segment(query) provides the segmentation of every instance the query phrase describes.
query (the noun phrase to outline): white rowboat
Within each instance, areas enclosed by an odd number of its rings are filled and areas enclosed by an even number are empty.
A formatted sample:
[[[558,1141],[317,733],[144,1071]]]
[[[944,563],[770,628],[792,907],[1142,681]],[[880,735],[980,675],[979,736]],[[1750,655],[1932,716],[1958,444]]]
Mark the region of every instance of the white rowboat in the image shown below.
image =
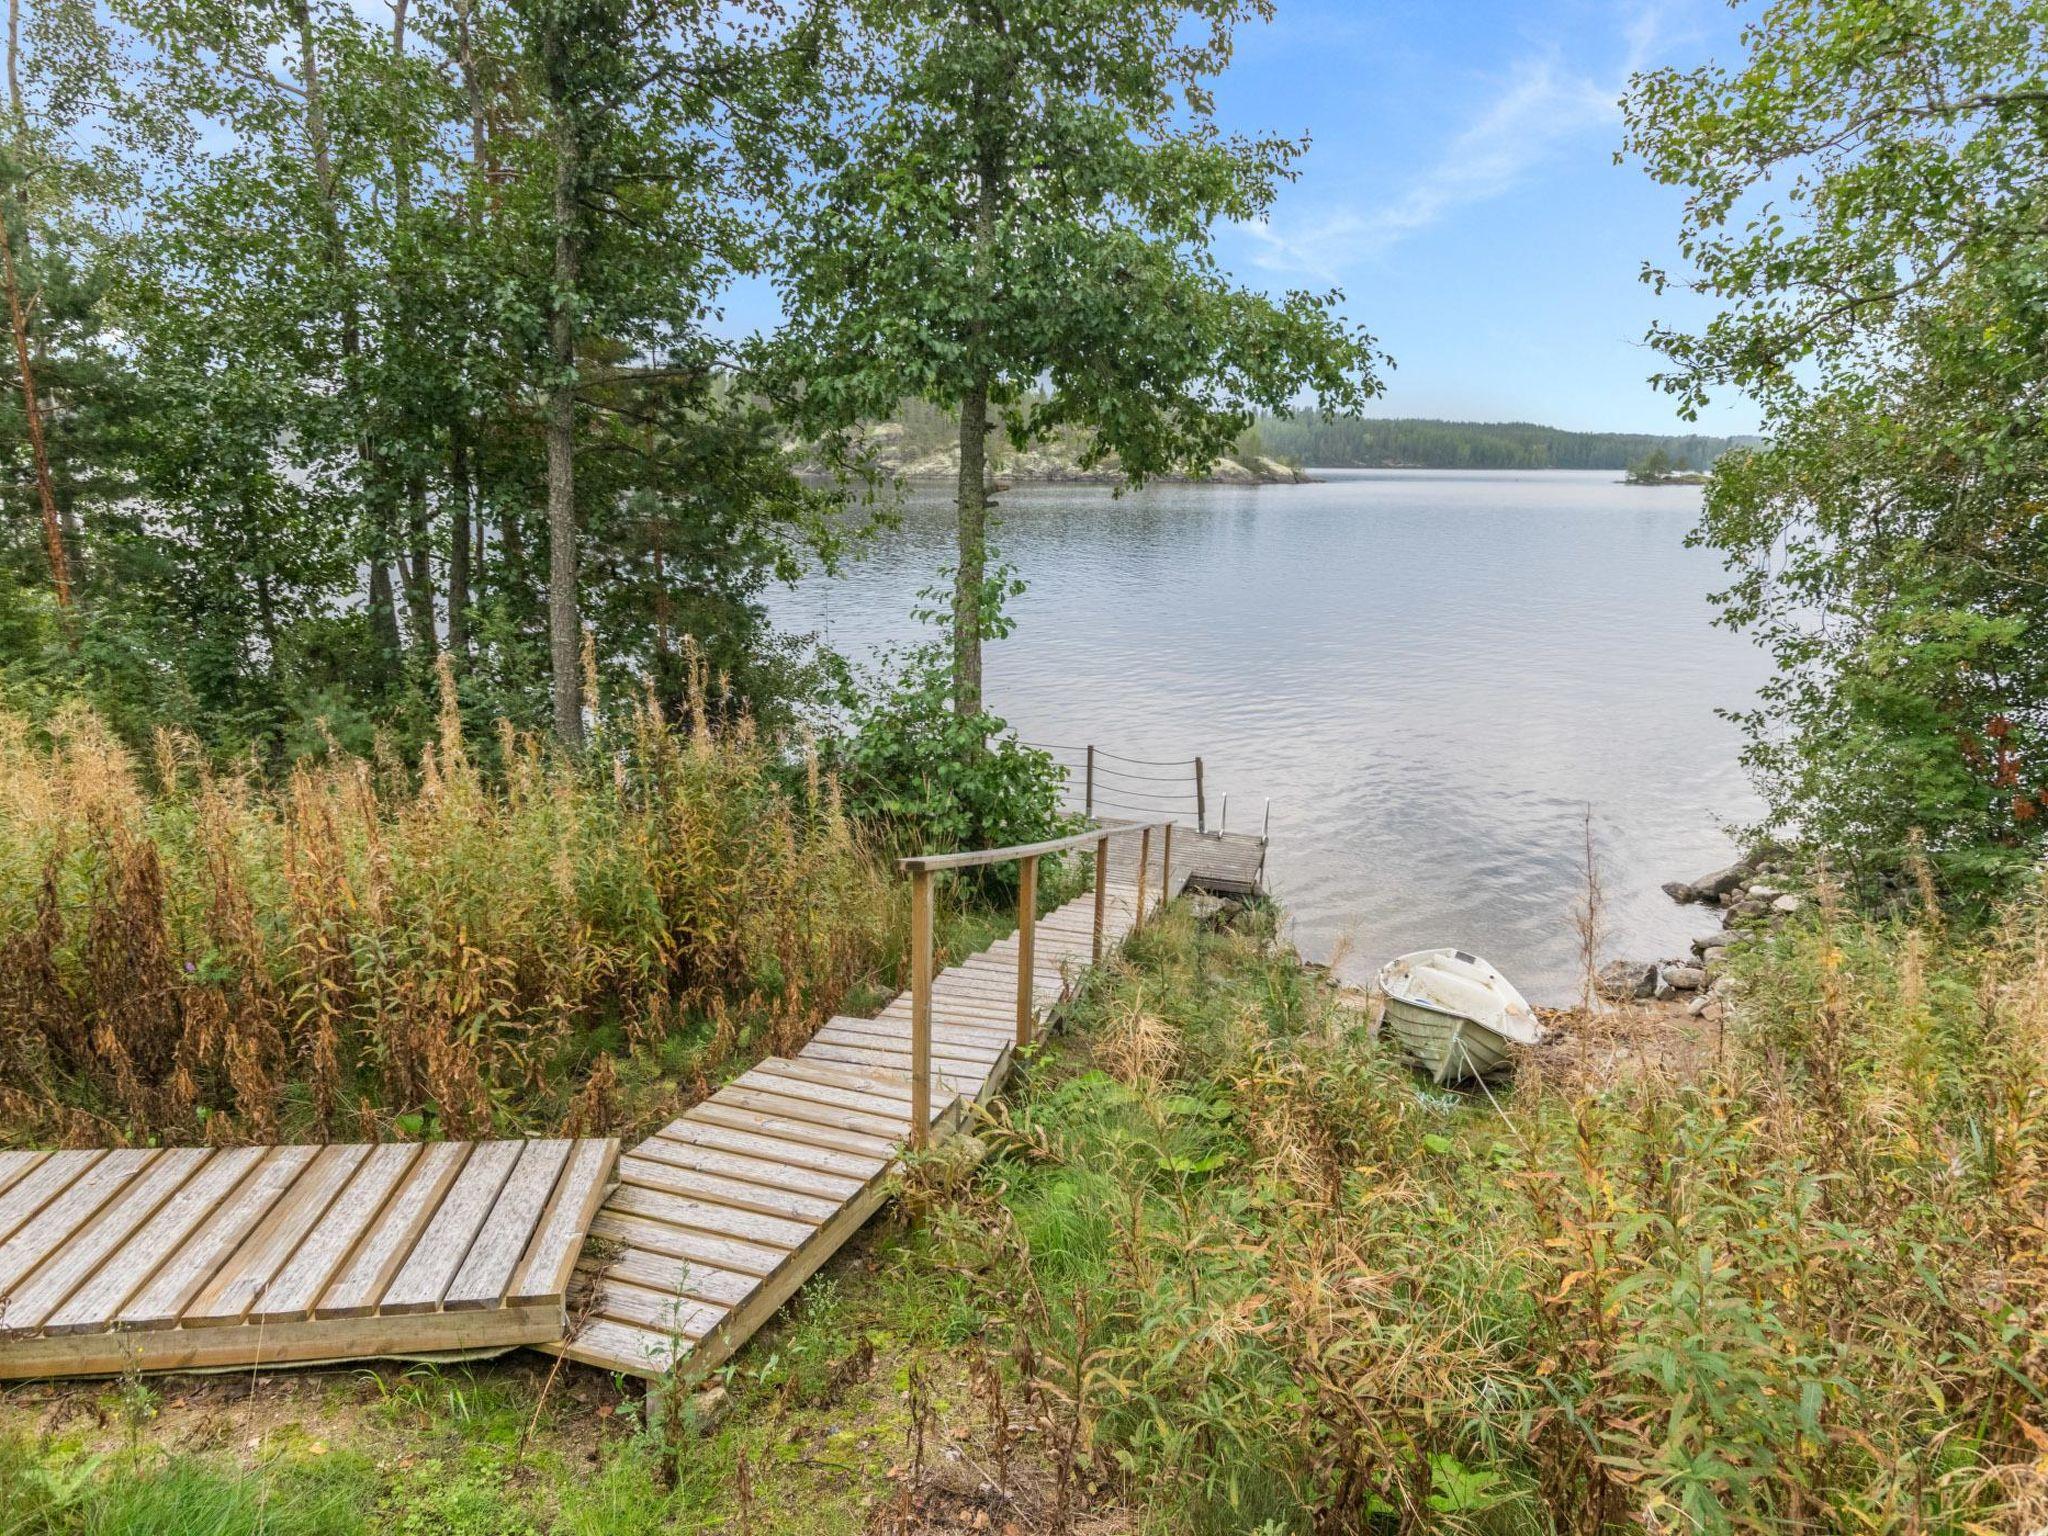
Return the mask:
[[[1542,1030],[1528,1002],[1491,964],[1462,950],[1447,948],[1413,952],[1389,962],[1378,974],[1378,986],[1384,997],[1384,1025],[1439,1085],[1495,1074],[1511,1065],[1510,1045],[1535,1045],[1542,1039]]]

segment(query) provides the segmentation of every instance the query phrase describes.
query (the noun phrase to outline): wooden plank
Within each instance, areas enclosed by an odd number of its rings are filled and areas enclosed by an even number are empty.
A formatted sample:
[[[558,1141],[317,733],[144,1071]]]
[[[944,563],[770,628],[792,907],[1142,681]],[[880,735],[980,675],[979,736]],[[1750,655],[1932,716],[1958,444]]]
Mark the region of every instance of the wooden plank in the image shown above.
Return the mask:
[[[850,1047],[829,1042],[815,1042],[806,1049],[805,1055],[815,1059],[878,1067],[899,1068],[908,1064],[908,1054]],[[932,1081],[953,1092],[970,1094],[976,1093],[987,1075],[952,1063],[936,1068],[929,1074]],[[943,1094],[934,1094],[933,1123],[943,1116]]]
[[[50,1155],[43,1150],[0,1150],[0,1195]]]
[[[106,1154],[103,1150],[59,1151],[44,1159],[15,1182],[0,1198],[0,1241],[9,1238],[23,1225],[39,1213]]]
[[[362,1143],[324,1146],[187,1309],[182,1319],[185,1326],[222,1326],[240,1322],[295,1252],[306,1233],[316,1225],[371,1149]]]
[[[62,1243],[111,1202],[127,1184],[159,1155],[156,1149],[123,1149],[111,1152],[88,1167],[0,1247],[0,1296],[5,1296]]]
[[[574,1339],[551,1351],[606,1371],[652,1378],[664,1377],[680,1357],[689,1352],[669,1336],[601,1318],[590,1318],[580,1327]]]
[[[249,1322],[283,1321],[295,1317],[310,1317],[316,1302],[364,1237],[378,1221],[395,1190],[409,1172],[421,1152],[420,1144],[392,1143],[374,1146],[339,1194],[248,1311]]]
[[[588,1315],[624,1323],[685,1341],[693,1341],[706,1335],[730,1310],[724,1307],[706,1304],[671,1292],[634,1285],[611,1273],[593,1276],[594,1292]]]
[[[813,1171],[836,1177],[851,1178],[863,1183],[893,1156],[894,1148],[874,1153],[865,1149],[850,1151],[763,1133],[751,1126],[728,1126],[715,1120],[691,1119],[686,1116],[663,1128],[659,1135],[665,1141],[734,1152],[791,1167],[795,1171]]]
[[[889,1144],[901,1138],[906,1128],[908,1118],[887,1117],[819,1104],[809,1100],[730,1083],[718,1092],[710,1102],[796,1120],[802,1120],[835,1129],[863,1134]]]
[[[113,1326],[122,1306],[169,1263],[199,1222],[209,1218],[263,1159],[267,1150],[258,1146],[223,1149],[210,1157],[126,1243],[44,1323],[43,1331],[50,1334],[104,1330]]]
[[[686,1364],[693,1371],[714,1369],[745,1343],[799,1287],[871,1217],[886,1197],[886,1188],[879,1180],[854,1199],[816,1237],[729,1313],[726,1319],[692,1350]]]
[[[243,1241],[310,1166],[319,1149],[307,1146],[269,1148],[254,1169],[213,1212],[196,1224],[189,1237],[154,1274],[142,1291],[120,1307],[115,1326],[125,1329],[151,1329],[175,1327],[201,1288],[207,1284]]]
[[[516,1165],[442,1298],[442,1306],[451,1311],[499,1305],[547,1207],[573,1145],[567,1138],[525,1142]]]
[[[601,1263],[585,1258],[577,1263],[578,1288],[588,1279],[612,1278],[663,1294],[691,1299],[724,1311],[751,1295],[760,1282],[759,1278],[676,1257],[644,1247],[627,1247],[615,1258]],[[631,1223],[636,1218],[617,1218],[620,1222]]]
[[[739,1084],[793,1097],[809,1098],[821,1102],[874,1115],[895,1123],[907,1124],[909,1107],[906,1099],[887,1099],[862,1090],[818,1081],[814,1078],[777,1069],[764,1064],[749,1071],[736,1080]]]
[[[207,1148],[179,1148],[165,1151],[125,1185],[120,1192],[91,1222],[51,1249],[44,1261],[0,1301],[0,1321],[10,1337],[35,1332],[78,1288],[87,1282],[211,1155]]]
[[[638,1159],[695,1171],[760,1190],[766,1196],[789,1194],[835,1205],[857,1190],[865,1179],[846,1174],[796,1167],[767,1158],[658,1135],[638,1145],[631,1155]]]
[[[630,1153],[617,1164],[621,1182],[661,1192],[709,1199],[723,1205],[806,1222],[814,1226],[825,1221],[837,1208],[839,1200],[819,1198],[750,1184]]]
[[[542,1300],[565,1302],[571,1273],[587,1236],[589,1225],[607,1192],[618,1157],[617,1138],[588,1138],[577,1141],[507,1290],[505,1299],[512,1304]]]
[[[620,1185],[607,1203],[614,1210],[748,1245],[755,1251],[741,1256],[772,1268],[781,1254],[802,1245],[816,1229],[816,1224],[725,1206],[707,1200],[671,1194],[636,1185]]]
[[[778,1115],[765,1114],[713,1098],[693,1107],[683,1118],[700,1123],[725,1126],[730,1129],[752,1132],[802,1144],[813,1145],[833,1151],[886,1159],[894,1154],[897,1146],[893,1140],[825,1127],[809,1121]]]
[[[315,1319],[338,1319],[371,1315],[460,1172],[474,1149],[469,1142],[431,1142],[415,1160],[405,1180],[389,1199],[378,1223],[365,1235],[343,1269],[321,1295],[314,1309]]]
[[[704,1285],[725,1285],[731,1294],[707,1295],[702,1298],[737,1304],[752,1292],[754,1282],[772,1271],[788,1255],[784,1250],[761,1249],[687,1228],[677,1227],[620,1209],[617,1202],[632,1191],[622,1186],[593,1221],[592,1233],[628,1243],[636,1249],[702,1266]],[[745,1279],[746,1285],[732,1285],[719,1279],[720,1275]]]
[[[117,1375],[131,1370],[166,1371],[354,1361],[385,1356],[422,1356],[551,1344],[561,1340],[562,1318],[560,1307],[544,1305],[413,1317],[301,1321],[244,1327],[183,1328],[128,1332],[45,1335],[10,1343],[0,1351],[0,1380],[57,1375]]]
[[[877,1097],[899,1102],[907,1108],[910,1098],[908,1076],[835,1066],[788,1057],[772,1057],[759,1064],[761,1068],[775,1071],[779,1074],[828,1085],[854,1088]]]
[[[862,1046],[871,1041],[909,1044],[907,1032],[890,1027],[889,1021],[834,1019],[818,1031],[814,1038],[828,1042]],[[980,1065],[994,1060],[1002,1054],[1008,1041],[963,1040],[945,1037],[934,1027],[932,1049],[934,1062],[952,1061]]]
[[[409,1315],[436,1310],[521,1154],[521,1143],[499,1141],[478,1144],[376,1307],[380,1316]]]

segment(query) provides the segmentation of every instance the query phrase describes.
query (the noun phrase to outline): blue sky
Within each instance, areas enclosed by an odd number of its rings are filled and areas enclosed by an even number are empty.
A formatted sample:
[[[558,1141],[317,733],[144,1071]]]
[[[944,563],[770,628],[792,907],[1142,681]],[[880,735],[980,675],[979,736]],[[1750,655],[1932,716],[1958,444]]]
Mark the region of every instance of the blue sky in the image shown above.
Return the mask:
[[[1311,133],[1314,146],[1263,228],[1224,231],[1218,253],[1241,281],[1267,288],[1341,286],[1350,316],[1373,331],[1397,360],[1381,412],[1474,419],[1526,419],[1579,429],[1663,430],[1678,424],[1669,401],[1645,382],[1657,362],[1641,341],[1653,317],[1696,324],[1706,312],[1686,295],[1657,296],[1637,279],[1644,259],[1672,263],[1680,195],[1652,183],[1637,164],[1614,165],[1622,130],[1617,101],[1633,68],[1733,58],[1740,17],[1718,0],[1282,0],[1275,23],[1246,30],[1218,102],[1228,127]],[[1718,401],[1705,429],[1746,432],[1756,423],[1745,401]]]
[[[1267,290],[1342,288],[1347,316],[1374,333],[1397,362],[1375,414],[1531,421],[1584,430],[1684,431],[1669,400],[1646,383],[1658,360],[1641,342],[1653,318],[1697,324],[1706,312],[1681,293],[1658,298],[1638,278],[1645,259],[1671,264],[1681,198],[1613,159],[1623,129],[1617,104],[1631,69],[1733,57],[1740,19],[1723,0],[1279,0],[1276,21],[1243,30],[1234,64],[1218,85],[1219,120],[1230,130],[1311,135],[1314,144],[1263,227],[1220,230],[1217,254],[1240,282]],[[727,321],[740,329],[773,322],[773,296],[754,287],[733,294]],[[1698,430],[1752,431],[1755,415],[1740,398],[1717,403]]]

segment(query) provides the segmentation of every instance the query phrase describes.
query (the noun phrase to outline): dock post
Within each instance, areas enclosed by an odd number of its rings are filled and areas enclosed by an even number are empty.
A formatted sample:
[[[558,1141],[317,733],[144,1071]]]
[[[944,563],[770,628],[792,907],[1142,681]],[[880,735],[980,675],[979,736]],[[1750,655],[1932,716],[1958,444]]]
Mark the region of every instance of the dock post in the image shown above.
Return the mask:
[[[1171,899],[1174,893],[1171,877],[1171,865],[1173,834],[1173,823],[1169,820],[1162,829],[1162,868],[1159,901],[1162,905]]]
[[[1144,919],[1146,884],[1151,842],[1151,828],[1147,825],[1140,833],[1136,878],[1135,908],[1133,930],[1141,926]]]
[[[1197,816],[1197,828],[1198,834],[1206,833],[1206,810],[1203,759],[1198,755],[1194,760],[1194,779]]]
[[[1109,838],[1105,836],[1098,840],[1095,851],[1095,879],[1092,944],[1092,963],[1099,964],[1102,958],[1104,938],[1106,891],[1108,870]]]
[[[934,928],[932,872],[918,869],[912,876],[912,978],[910,1147],[921,1148],[928,1144],[931,1119],[931,1022]]]
[[[1093,820],[1093,795],[1095,776],[1095,764],[1096,748],[1092,743],[1086,746],[1085,793],[1084,814],[1087,820]]]
[[[1035,932],[1038,856],[1028,856],[1020,860],[1019,877],[1018,920],[1019,943],[1017,960],[1016,1043],[1020,1048],[1031,1044],[1035,974]]]

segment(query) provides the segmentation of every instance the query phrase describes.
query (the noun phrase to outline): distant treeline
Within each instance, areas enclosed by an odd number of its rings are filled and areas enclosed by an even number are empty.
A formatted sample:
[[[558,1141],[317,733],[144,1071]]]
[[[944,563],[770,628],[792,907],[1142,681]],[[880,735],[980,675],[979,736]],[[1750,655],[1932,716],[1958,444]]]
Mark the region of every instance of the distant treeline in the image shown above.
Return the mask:
[[[1750,441],[1739,437],[1572,432],[1528,423],[1472,423],[1417,419],[1324,419],[1307,414],[1291,418],[1262,418],[1241,441],[1242,450],[1312,467],[1368,467],[1387,466],[1482,469],[1626,469],[1660,449],[1671,463],[1704,469],[1730,449]]]

